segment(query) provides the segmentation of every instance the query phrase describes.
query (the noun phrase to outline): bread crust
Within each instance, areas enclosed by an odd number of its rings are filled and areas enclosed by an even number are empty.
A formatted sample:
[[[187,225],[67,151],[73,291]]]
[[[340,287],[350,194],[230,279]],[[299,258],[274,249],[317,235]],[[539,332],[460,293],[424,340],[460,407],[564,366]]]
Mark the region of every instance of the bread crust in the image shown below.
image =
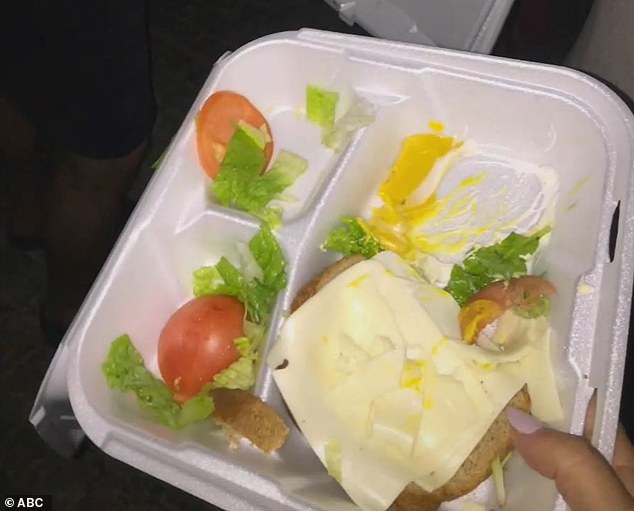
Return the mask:
[[[506,408],[496,418],[483,437],[460,467],[456,473],[447,483],[430,493],[424,490],[414,483],[410,483],[400,494],[390,508],[391,511],[436,511],[442,502],[456,499],[472,491],[491,475],[491,464],[496,458],[504,459],[513,448],[510,426],[505,412]],[[335,277],[352,266],[365,259],[362,255],[354,255],[345,257],[334,263],[303,286],[296,295],[291,305],[291,313],[296,310]],[[530,412],[530,398],[526,388],[521,388],[506,405]]]
[[[392,511],[436,511],[442,502],[456,499],[472,491],[491,475],[491,464],[496,458],[503,459],[513,450],[510,426],[504,409],[497,417],[485,434],[452,478],[442,486],[430,493],[425,491],[414,483],[410,483],[401,493],[392,506]],[[522,388],[510,401],[507,407],[512,406],[527,412],[530,412],[530,398],[526,389]]]
[[[338,275],[352,266],[366,259],[360,255],[350,255],[342,258],[331,265],[304,285],[295,296],[291,304],[290,311],[291,313],[298,309],[301,305],[314,295],[324,286]]]
[[[270,453],[280,448],[285,442],[289,433],[289,428],[280,417],[272,408],[257,397],[246,391],[238,389],[219,388],[211,392],[215,407],[213,418],[226,429],[231,436],[240,437],[245,437],[257,447],[266,453]]]

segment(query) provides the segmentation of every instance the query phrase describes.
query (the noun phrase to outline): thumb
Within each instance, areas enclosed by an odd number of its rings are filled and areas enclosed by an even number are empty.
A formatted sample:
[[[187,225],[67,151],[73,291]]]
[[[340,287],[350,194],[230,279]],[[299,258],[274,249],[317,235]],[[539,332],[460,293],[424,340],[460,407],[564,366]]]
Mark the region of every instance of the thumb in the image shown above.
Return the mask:
[[[602,455],[584,438],[564,433],[547,428],[530,415],[514,408],[508,408],[507,414],[511,428],[512,438],[516,449],[529,466],[547,478],[554,480],[560,493],[573,511],[629,511],[634,510],[634,501],[620,481],[614,471]]]

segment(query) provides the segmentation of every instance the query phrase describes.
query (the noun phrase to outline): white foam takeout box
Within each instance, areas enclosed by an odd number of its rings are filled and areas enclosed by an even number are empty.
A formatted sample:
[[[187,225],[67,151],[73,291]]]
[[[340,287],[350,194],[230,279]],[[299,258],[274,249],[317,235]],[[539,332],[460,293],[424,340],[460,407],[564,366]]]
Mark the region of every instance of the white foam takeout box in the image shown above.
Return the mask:
[[[513,5],[513,0],[430,0],[326,0],[327,4],[337,10],[341,19],[350,25],[357,23],[372,35],[386,39],[462,50],[480,53],[490,53]]]
[[[276,455],[266,456],[247,444],[234,451],[208,421],[176,433],[155,423],[129,398],[108,390],[100,368],[113,338],[127,332],[151,368],[156,369],[156,346],[160,330],[171,313],[191,297],[191,272],[201,265],[214,263],[223,255],[235,257],[235,241],[247,241],[259,228],[252,216],[211,203],[206,191],[208,182],[196,158],[194,115],[214,90],[229,89],[246,95],[269,118],[276,146],[300,154],[309,160],[309,168],[290,191],[298,200],[285,206],[284,225],[276,232],[289,262],[289,286],[279,298],[263,357],[274,342],[286,308],[301,285],[337,257],[319,250],[319,244],[341,216],[358,213],[385,177],[404,137],[424,130],[429,119],[443,121],[447,132],[475,140],[488,156],[509,156],[556,169],[560,186],[553,237],[539,260],[559,291],[552,307],[555,365],[566,416],[564,429],[581,433],[587,403],[594,389],[599,393],[594,442],[607,457],[611,456],[617,423],[628,328],[634,258],[634,118],[613,92],[589,77],[567,69],[361,37],[309,30],[271,35],[252,42],[217,62],[153,177],[49,368],[30,418],[44,439],[61,453],[70,454],[85,434],[107,454],[227,510],[356,510],[335,481],[331,479],[289,417],[269,371],[263,363],[255,391],[285,418],[292,431],[287,443]],[[321,146],[318,129],[299,116],[307,85],[350,86],[377,106],[376,122],[358,133],[343,153],[337,155]],[[519,457],[512,457],[507,470],[508,509],[517,511],[565,509],[552,484],[527,469]],[[497,508],[491,481],[483,483],[469,499]],[[612,223],[617,234],[613,260],[608,253]],[[445,503],[442,510],[459,510],[461,502]]]

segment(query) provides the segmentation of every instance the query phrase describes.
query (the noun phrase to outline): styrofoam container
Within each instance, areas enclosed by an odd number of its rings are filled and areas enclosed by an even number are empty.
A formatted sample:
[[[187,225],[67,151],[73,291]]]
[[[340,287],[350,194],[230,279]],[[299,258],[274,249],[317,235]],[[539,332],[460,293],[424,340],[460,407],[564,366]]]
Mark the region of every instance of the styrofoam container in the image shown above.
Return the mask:
[[[168,316],[191,296],[191,272],[199,266],[216,262],[223,255],[235,258],[235,242],[248,240],[259,228],[251,216],[213,203],[206,194],[208,183],[196,156],[194,117],[206,98],[215,90],[230,89],[246,95],[269,119],[277,146],[308,158],[309,168],[290,191],[299,200],[285,208],[284,223],[277,234],[289,263],[289,284],[276,307],[265,353],[274,341],[285,311],[299,286],[334,260],[336,255],[319,251],[319,244],[341,216],[358,213],[387,174],[401,140],[433,119],[443,121],[447,131],[476,141],[489,158],[511,157],[556,169],[560,186],[553,237],[539,259],[559,291],[552,308],[555,365],[566,415],[564,430],[581,433],[586,406],[595,387],[599,396],[594,442],[607,457],[612,451],[617,423],[626,344],[634,259],[634,119],[623,103],[608,89],[583,74],[566,69],[306,29],[264,37],[221,59],[214,67],[63,342],[40,391],[30,420],[59,452],[70,452],[83,432],[106,453],[227,510],[355,510],[337,483],[332,480],[290,419],[265,363],[260,372],[255,393],[278,410],[293,430],[286,445],[276,455],[266,456],[247,444],[234,451],[209,420],[177,433],[161,427],[140,410],[133,399],[108,390],[100,369],[113,338],[127,332],[154,371],[158,335]],[[351,87],[378,107],[376,121],[358,134],[340,156],[321,147],[318,129],[297,115],[308,84]],[[508,466],[508,508],[517,511],[565,509],[552,483],[533,473],[517,455]],[[493,485],[486,481],[469,498],[495,508]],[[618,233],[612,262],[609,255],[610,227],[619,204]],[[460,509],[460,501],[442,505],[445,511]],[[69,393],[72,411],[64,399]]]
[[[327,0],[325,1],[339,12],[341,19],[351,25],[357,23],[372,35],[391,40],[421,44],[481,53],[490,53],[495,43],[514,1],[512,0]]]

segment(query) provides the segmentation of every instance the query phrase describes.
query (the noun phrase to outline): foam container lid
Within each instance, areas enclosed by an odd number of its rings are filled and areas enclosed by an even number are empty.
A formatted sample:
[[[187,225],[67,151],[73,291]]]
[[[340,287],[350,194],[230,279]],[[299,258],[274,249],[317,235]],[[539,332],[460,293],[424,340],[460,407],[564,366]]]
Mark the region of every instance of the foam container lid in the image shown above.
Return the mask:
[[[551,241],[539,258],[559,292],[552,308],[555,365],[566,419],[561,427],[575,434],[582,431],[586,406],[595,388],[599,396],[593,442],[609,458],[615,439],[626,348],[634,263],[634,117],[616,95],[593,79],[573,70],[356,36],[308,30],[264,36],[219,60],[211,73],[136,208],[53,360],[34,405],[30,420],[45,439],[61,453],[70,453],[84,434],[108,454],[227,510],[356,510],[337,483],[331,479],[290,418],[265,363],[261,366],[255,392],[280,413],[292,429],[287,443],[276,455],[266,456],[247,444],[234,451],[208,420],[179,432],[164,429],[140,410],[133,399],[108,390],[100,368],[113,338],[128,332],[150,369],[156,370],[156,347],[160,330],[172,312],[191,297],[191,272],[199,266],[215,263],[221,256],[236,259],[236,242],[249,240],[260,227],[252,216],[213,203],[206,192],[209,182],[197,160],[194,118],[206,98],[216,90],[229,89],[246,95],[268,118],[277,147],[301,154],[310,165],[290,191],[298,200],[285,206],[283,226],[276,232],[289,263],[289,285],[278,300],[263,356],[274,342],[285,312],[300,286],[336,259],[336,254],[319,251],[319,245],[341,216],[358,214],[385,177],[404,137],[421,131],[430,119],[443,121],[447,133],[474,139],[487,157],[513,158],[555,168],[560,186]],[[308,84],[352,88],[377,106],[376,122],[358,133],[344,152],[338,155],[321,146],[318,129],[297,115]],[[510,459],[507,476],[508,508],[517,511],[566,509],[553,484],[528,469],[518,455]],[[467,498],[495,508],[495,490],[488,480]],[[617,234],[613,258],[608,253],[612,222]],[[444,511],[459,510],[463,499],[441,505]]]
[[[349,24],[357,23],[371,34],[386,39],[482,53],[490,53],[495,43],[514,1],[511,0],[428,0],[325,0],[329,5],[339,12],[340,17]]]

